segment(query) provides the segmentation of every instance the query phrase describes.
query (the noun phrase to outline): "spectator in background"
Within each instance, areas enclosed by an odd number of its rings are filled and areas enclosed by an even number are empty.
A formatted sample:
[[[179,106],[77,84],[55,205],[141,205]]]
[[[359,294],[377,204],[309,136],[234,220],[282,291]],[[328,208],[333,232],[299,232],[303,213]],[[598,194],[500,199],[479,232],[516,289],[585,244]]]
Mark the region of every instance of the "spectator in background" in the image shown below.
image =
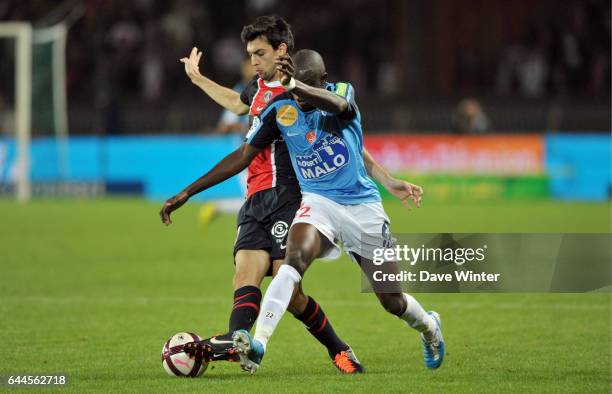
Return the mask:
[[[518,12],[503,20],[503,26],[492,29],[491,35],[474,34],[474,42],[464,40],[474,28],[466,22],[480,19],[466,17],[473,10],[461,8],[460,15],[448,21],[450,30],[462,35],[442,45],[426,45],[419,35],[438,30],[403,21],[402,12],[424,17],[441,7],[404,6],[402,1],[346,0],[331,3],[324,0],[304,2],[272,0],[242,0],[227,2],[192,0],[161,1],[157,0],[77,0],[78,7],[84,7],[84,14],[70,28],[66,52],[68,109],[80,115],[71,116],[71,126],[79,133],[91,133],[102,128],[102,118],[110,133],[141,131],[195,131],[203,128],[214,129],[218,114],[195,100],[200,94],[185,84],[183,69],[176,61],[195,43],[211,49],[211,61],[205,65],[207,74],[226,85],[235,82],[235,72],[245,51],[232,32],[247,21],[271,10],[295,22],[294,29],[300,38],[299,47],[317,48],[328,60],[330,72],[350,81],[366,98],[362,105],[375,105],[379,99],[395,97],[410,106],[417,94],[436,100],[452,91],[461,97],[485,95],[489,97],[507,96],[521,104],[524,97],[541,99],[535,105],[557,97],[575,100],[596,99],[585,103],[604,107],[609,101],[612,74],[610,61],[611,35],[610,0],[571,0],[561,8],[549,1],[533,9],[534,13]],[[0,0],[0,21],[30,21],[36,26],[47,26],[58,7],[73,4],[74,0]],[[6,105],[12,105],[12,86],[14,77],[13,40],[0,40],[0,88],[4,90]],[[435,74],[428,70],[429,64],[440,56],[443,47],[449,50],[452,68],[443,67]],[[152,110],[161,113],[153,129],[146,113]],[[97,109],[100,116],[96,122],[90,122],[85,114]],[[481,15],[494,15],[498,2]],[[352,36],[350,41],[329,38]],[[161,103],[176,103],[177,109],[166,106]],[[525,1],[516,3],[516,8],[524,8]],[[496,82],[497,91],[492,91],[491,85]],[[572,106],[561,111],[573,112]]]
[[[145,43],[143,60],[140,72],[142,97],[148,102],[154,102],[160,99],[163,91],[164,77],[164,72],[163,55],[157,43],[160,42],[160,34],[158,28],[153,22],[146,25],[145,34]]]
[[[508,94],[517,92],[526,97],[561,96],[581,96],[602,97],[609,94],[610,68],[610,2],[601,0],[572,1],[559,13],[560,17],[546,21],[540,21],[528,28],[525,37],[519,42],[515,42],[503,50],[497,71],[497,88],[499,93]]]
[[[400,72],[397,65],[390,56],[383,56],[378,57],[380,58],[380,63],[378,67],[377,80],[377,84],[378,92],[383,96],[389,97],[400,93],[401,88],[400,77]],[[388,47],[383,52],[387,54],[392,52],[392,48]]]
[[[490,121],[477,100],[472,98],[466,98],[461,100],[456,109],[452,115],[452,123],[451,128],[455,133],[466,134],[482,134],[488,132],[490,129]]]
[[[247,131],[249,127],[249,118],[248,114],[240,116],[226,109],[225,108],[216,127],[216,131],[222,133],[229,133],[233,132],[238,133],[242,133]],[[249,58],[244,58],[241,64],[241,73],[242,79],[232,89],[237,92],[242,92],[250,80],[254,77],[255,73]]]
[[[526,97],[541,97],[545,92],[546,83],[548,76],[548,67],[544,50],[538,43],[532,44],[523,49],[521,58],[517,66],[517,75],[521,94]]]
[[[538,28],[534,26],[530,28],[527,34],[523,40],[509,46],[503,53],[501,62],[498,65],[496,81],[498,91],[503,94],[508,94],[516,90],[524,97],[541,97],[546,93],[547,85],[549,78],[549,72],[548,55],[550,52],[551,40],[551,36],[550,32],[542,28]]]
[[[583,4],[576,2],[570,8],[567,16],[568,20],[561,38],[562,42],[562,60],[570,90],[571,91],[581,91],[585,86],[587,68],[586,68],[588,57],[587,48],[590,44],[588,39],[586,11]]]

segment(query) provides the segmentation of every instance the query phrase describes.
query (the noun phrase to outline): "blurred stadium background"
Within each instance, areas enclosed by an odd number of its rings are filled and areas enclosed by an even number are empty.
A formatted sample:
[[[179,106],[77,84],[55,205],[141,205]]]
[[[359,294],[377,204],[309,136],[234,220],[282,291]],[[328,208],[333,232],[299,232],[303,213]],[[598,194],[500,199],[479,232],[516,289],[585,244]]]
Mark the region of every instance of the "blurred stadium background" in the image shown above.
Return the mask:
[[[258,15],[274,12],[284,16],[294,27],[297,48],[315,48],[324,55],[332,80],[348,80],[356,86],[368,148],[390,169],[424,184],[431,199],[469,198],[478,200],[527,198],[602,201],[610,199],[610,36],[610,2],[597,0],[573,1],[561,7],[554,1],[491,2],[482,0],[448,1],[337,1],[331,6],[322,1],[300,2],[264,0],[221,2],[187,0],[167,1],[64,1],[26,0],[1,2],[0,21],[28,21],[34,27],[32,51],[31,182],[34,196],[132,194],[160,200],[174,193],[240,143],[240,134],[217,133],[221,109],[188,81],[178,60],[195,45],[204,50],[201,73],[229,87],[239,81],[244,51],[239,39],[240,28]],[[9,195],[21,173],[15,142],[16,84],[15,39],[0,38],[0,190]],[[201,198],[241,197],[243,191],[235,180],[205,193]],[[58,26],[65,26],[66,37],[57,34]]]
[[[190,83],[179,60],[195,46],[203,50],[201,73],[229,87],[239,82],[244,51],[239,39],[240,28],[257,16],[273,12],[285,17],[294,28],[297,48],[314,48],[324,55],[331,79],[353,82],[364,121],[365,146],[394,173],[424,186],[424,207],[408,213],[398,201],[384,201],[396,233],[485,232],[609,233],[611,229],[611,18],[609,1],[378,0],[327,1],[235,0],[230,1],[162,0],[5,0],[0,2],[0,35],[9,22],[27,22],[33,27],[31,44],[21,49],[31,53],[32,72],[16,66],[16,39],[0,36],[0,248],[0,334],[10,342],[0,364],[0,373],[68,372],[71,376],[70,391],[201,392],[203,386],[212,391],[253,392],[295,389],[361,392],[400,391],[610,392],[610,293],[570,294],[418,294],[424,305],[442,313],[450,352],[444,368],[433,374],[423,368],[417,336],[397,334],[392,341],[372,341],[373,335],[400,331],[399,321],[387,317],[371,294],[360,294],[360,273],[345,259],[339,264],[316,264],[303,286],[321,302],[339,332],[352,344],[369,371],[361,380],[335,376],[326,355],[290,316],[281,323],[259,378],[245,379],[234,365],[219,364],[200,381],[169,380],[159,364],[159,349],[170,334],[190,329],[204,336],[224,331],[231,303],[232,251],[236,215],[222,214],[203,229],[198,222],[200,204],[190,203],[173,215],[175,225],[165,229],[157,215],[161,202],[200,175],[242,142],[242,133],[226,133],[221,109]],[[198,196],[198,200],[241,199],[244,192],[235,178]],[[19,128],[31,137],[28,171],[19,158]],[[13,196],[17,184],[30,179],[32,202],[18,205]],[[31,115],[23,122],[18,98],[31,102]],[[295,341],[304,355],[295,358]]]

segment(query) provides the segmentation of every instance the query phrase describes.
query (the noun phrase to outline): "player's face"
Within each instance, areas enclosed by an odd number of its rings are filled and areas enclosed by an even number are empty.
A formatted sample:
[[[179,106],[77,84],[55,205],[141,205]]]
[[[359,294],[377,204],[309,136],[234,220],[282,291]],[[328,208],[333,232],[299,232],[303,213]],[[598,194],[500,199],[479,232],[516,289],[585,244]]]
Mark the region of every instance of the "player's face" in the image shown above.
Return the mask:
[[[317,88],[324,88],[326,76],[316,72],[309,70],[300,70],[296,70],[295,78],[308,85]],[[308,111],[315,108],[294,94],[292,94],[294,99],[300,108],[305,111]]]
[[[266,81],[271,81],[279,79],[275,63],[275,58],[286,54],[287,45],[283,43],[279,45],[278,49],[274,49],[264,36],[260,36],[255,39],[247,43],[247,51],[250,57],[252,66],[259,77]]]

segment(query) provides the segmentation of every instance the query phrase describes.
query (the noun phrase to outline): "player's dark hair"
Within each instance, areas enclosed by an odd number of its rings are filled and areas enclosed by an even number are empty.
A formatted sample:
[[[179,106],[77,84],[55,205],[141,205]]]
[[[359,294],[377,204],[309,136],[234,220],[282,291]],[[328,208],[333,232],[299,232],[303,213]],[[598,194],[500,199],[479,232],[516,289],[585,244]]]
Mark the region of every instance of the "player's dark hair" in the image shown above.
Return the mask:
[[[241,33],[242,42],[245,44],[261,36],[265,37],[270,45],[276,50],[282,42],[287,45],[287,52],[292,53],[294,46],[294,40],[291,26],[282,18],[276,15],[269,15],[267,16],[262,16],[255,19],[252,24],[244,26]]]

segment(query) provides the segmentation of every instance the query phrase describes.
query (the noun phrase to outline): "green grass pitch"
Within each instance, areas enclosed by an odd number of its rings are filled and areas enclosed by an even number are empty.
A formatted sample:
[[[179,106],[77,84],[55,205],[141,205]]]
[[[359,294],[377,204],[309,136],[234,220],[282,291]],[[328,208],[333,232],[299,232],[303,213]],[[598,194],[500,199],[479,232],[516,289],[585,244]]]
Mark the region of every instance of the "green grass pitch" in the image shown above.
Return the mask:
[[[271,341],[260,371],[252,376],[241,372],[237,364],[215,363],[198,379],[169,378],[161,367],[160,354],[164,340],[178,331],[192,331],[205,336],[225,331],[232,298],[232,245],[235,233],[234,217],[223,214],[204,231],[197,226],[198,203],[189,203],[174,215],[174,224],[167,228],[158,221],[158,205],[141,200],[39,201],[24,205],[1,199],[0,272],[0,328],[4,352],[0,360],[0,374],[69,373],[70,381],[64,392],[212,392],[251,393],[289,391],[312,392],[409,392],[420,393],[461,392],[609,392],[611,375],[611,293],[567,294],[416,294],[425,307],[441,312],[448,351],[444,366],[435,372],[423,368],[418,335],[382,310],[372,294],[361,294],[358,269],[345,258],[333,263],[316,263],[305,278],[304,289],[321,303],[339,334],[352,346],[368,371],[364,376],[342,376],[334,369],[324,350],[291,315],[287,313]],[[394,232],[610,232],[610,205],[531,202],[427,205],[408,214],[399,203],[386,203]]]

